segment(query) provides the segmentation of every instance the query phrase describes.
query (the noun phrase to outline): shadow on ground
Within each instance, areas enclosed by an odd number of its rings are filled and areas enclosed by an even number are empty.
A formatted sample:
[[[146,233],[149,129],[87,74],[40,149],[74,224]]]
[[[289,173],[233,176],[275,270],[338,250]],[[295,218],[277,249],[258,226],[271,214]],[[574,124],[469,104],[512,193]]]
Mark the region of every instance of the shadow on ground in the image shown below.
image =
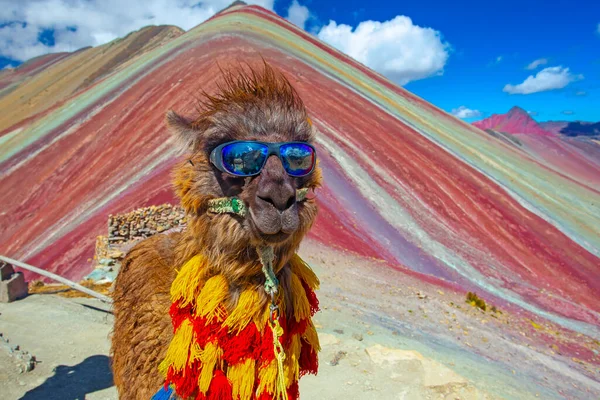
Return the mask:
[[[54,375],[50,377],[41,385],[25,393],[21,400],[84,400],[87,394],[108,388],[113,386],[113,380],[109,357],[102,355],[95,355],[87,358],[77,365],[72,366],[60,365],[55,368]]]

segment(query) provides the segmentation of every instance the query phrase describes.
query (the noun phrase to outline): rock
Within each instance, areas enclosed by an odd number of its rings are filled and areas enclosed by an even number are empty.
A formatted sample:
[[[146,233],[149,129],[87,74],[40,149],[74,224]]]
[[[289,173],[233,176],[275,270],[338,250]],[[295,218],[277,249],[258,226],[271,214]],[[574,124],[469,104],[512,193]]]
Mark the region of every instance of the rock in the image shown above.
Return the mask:
[[[337,344],[341,341],[335,336],[330,334],[324,333],[319,333],[319,341],[321,346],[324,347]]]
[[[359,341],[363,341],[363,335],[358,333],[354,333],[353,332],[352,337],[355,339]]]
[[[114,265],[115,262],[116,261],[110,258],[103,258],[99,260],[99,264],[105,266],[110,266]]]
[[[451,384],[464,384],[468,382],[465,379],[450,369],[439,363],[433,360],[426,358],[417,351],[388,348],[377,344],[366,349],[367,353],[373,362],[378,365],[390,367],[397,371],[398,374],[408,373],[418,375],[424,386],[429,387],[441,386]]]
[[[347,352],[343,351],[339,351],[335,353],[334,356],[330,362],[330,365],[335,366],[339,364],[339,361],[347,355]]]
[[[114,259],[120,259],[124,257],[125,253],[119,250],[112,250],[108,255],[109,258]]]
[[[26,297],[28,294],[28,287],[21,272],[17,272],[12,274],[8,279],[0,281],[0,302],[7,303]]]
[[[344,334],[344,330],[342,329],[335,329],[332,331],[338,334]]]
[[[14,273],[15,273],[14,269],[11,264],[7,264],[6,262],[0,261],[0,281],[2,281],[9,280]]]

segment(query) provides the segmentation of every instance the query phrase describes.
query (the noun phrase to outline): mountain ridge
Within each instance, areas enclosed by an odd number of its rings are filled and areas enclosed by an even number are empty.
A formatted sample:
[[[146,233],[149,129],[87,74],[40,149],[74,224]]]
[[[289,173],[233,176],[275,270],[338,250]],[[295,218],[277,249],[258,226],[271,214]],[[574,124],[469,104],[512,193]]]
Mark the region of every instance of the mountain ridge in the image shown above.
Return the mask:
[[[489,117],[482,120],[474,122],[473,125],[483,130],[488,129],[507,133],[516,134],[550,135],[550,132],[545,130],[531,117],[527,111],[517,106],[513,106],[506,114],[494,114]]]
[[[495,131],[512,134],[532,134],[545,136],[553,134],[557,135],[560,134],[573,137],[576,136],[600,136],[600,122],[595,123],[583,121],[554,121],[552,120],[540,122],[536,121],[527,111],[517,106],[513,106],[507,113],[501,114],[494,114],[487,118],[472,123],[472,125],[484,130],[490,129]]]
[[[302,98],[319,133],[316,144],[326,184],[316,193],[321,212],[310,237],[321,243],[383,262],[420,279],[476,291],[585,333],[600,325],[600,305],[589,300],[600,296],[600,282],[594,279],[600,246],[600,214],[586,205],[598,198],[598,177],[587,177],[584,183],[546,167],[538,158],[457,119],[356,62],[269,11],[256,6],[239,6],[218,14],[197,27],[121,63],[76,93],[72,93],[92,72],[78,76],[76,85],[44,95],[49,108],[7,116],[0,134],[0,201],[4,207],[0,217],[0,252],[75,279],[86,275],[96,238],[105,231],[107,216],[154,204],[177,202],[170,185],[170,171],[179,159],[163,121],[166,110],[173,109],[187,116],[195,111],[195,93],[215,91],[221,75],[219,66],[239,66],[241,60],[261,63],[261,57],[285,74]],[[72,66],[72,57],[62,57],[51,67],[65,70]],[[532,288],[543,288],[552,294],[551,300]],[[24,88],[19,84],[0,101]],[[102,66],[114,58],[97,56]],[[580,157],[576,150],[569,157]]]
[[[164,25],[157,26],[151,25],[130,33],[122,38],[118,38],[108,43],[95,47],[85,47],[74,51],[43,55],[27,61],[21,65],[0,75],[0,109],[5,110],[0,116],[0,133],[8,127],[49,109],[57,103],[65,100],[80,91],[84,90],[98,80],[107,76],[131,60],[149,51],[170,41],[184,33],[182,29],[176,26]]]

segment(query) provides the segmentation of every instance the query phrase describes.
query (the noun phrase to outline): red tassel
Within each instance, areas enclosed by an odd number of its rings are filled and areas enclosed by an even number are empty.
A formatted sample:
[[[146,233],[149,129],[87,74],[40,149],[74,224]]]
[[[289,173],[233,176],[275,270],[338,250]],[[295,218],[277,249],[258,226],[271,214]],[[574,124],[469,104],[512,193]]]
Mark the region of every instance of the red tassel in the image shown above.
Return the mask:
[[[287,388],[287,392],[288,400],[295,400],[299,399],[299,386],[297,381],[291,383],[289,387]]]
[[[215,318],[211,321],[209,321],[205,318],[195,318],[193,321],[193,327],[195,335],[196,341],[202,349],[209,342],[218,341],[216,342],[221,343],[223,338],[227,336],[227,328],[222,326],[222,324]]]
[[[303,338],[302,343],[300,355],[299,360],[299,373],[300,377],[301,377],[307,374],[312,374],[316,375],[318,370],[318,361],[317,354],[313,348]]]
[[[273,338],[271,329],[267,323],[263,329],[263,335],[259,346],[256,346],[253,359],[260,360],[262,365],[268,365],[271,361],[275,359],[273,347]]]
[[[288,325],[290,322],[287,317],[284,315],[278,319],[281,327],[283,331],[283,335],[280,338],[280,342],[284,347],[288,347],[290,342],[291,336],[288,329]],[[290,320],[295,320],[294,316],[290,316]]]
[[[169,311],[172,320],[173,330],[174,333],[185,319],[191,318],[192,310],[192,306],[188,305],[182,308],[179,307],[180,301],[175,301],[177,302],[171,304]]]
[[[198,392],[197,397],[196,395],[195,400],[205,400],[207,399],[205,395],[205,394],[201,393],[203,392]]]
[[[261,395],[256,398],[256,400],[273,400],[274,396],[275,395],[265,392],[264,391]]]
[[[231,385],[229,381],[225,375],[221,370],[216,370],[213,377],[208,391],[206,395],[206,400],[232,400],[232,390]]]
[[[289,338],[293,337],[295,335],[301,335],[305,332],[308,325],[308,319],[304,319],[299,322],[296,322],[295,318],[292,318],[289,322],[288,328],[289,332]]]
[[[199,376],[200,368],[200,361],[195,361],[190,365],[186,365],[182,373],[180,373],[176,380],[172,382],[175,386],[175,390],[178,396],[182,398],[187,398],[193,395],[197,389],[197,384]]]
[[[260,335],[254,323],[250,323],[239,333],[234,332],[226,336],[220,344],[224,351],[224,355],[223,356],[225,360],[230,366],[238,363],[242,360],[253,354],[260,340]]]
[[[310,305],[311,312],[311,316],[312,316],[316,315],[314,314],[319,311],[319,302],[317,297],[313,290],[303,281],[301,281],[303,287],[305,291],[308,301]]]

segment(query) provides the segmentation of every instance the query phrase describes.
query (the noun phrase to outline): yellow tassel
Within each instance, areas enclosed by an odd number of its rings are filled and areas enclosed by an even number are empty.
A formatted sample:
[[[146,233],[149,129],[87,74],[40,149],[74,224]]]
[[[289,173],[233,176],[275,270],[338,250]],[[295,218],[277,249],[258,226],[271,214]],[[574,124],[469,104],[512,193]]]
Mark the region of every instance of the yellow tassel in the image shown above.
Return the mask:
[[[220,307],[221,303],[225,301],[229,291],[229,286],[226,278],[222,275],[216,275],[207,280],[196,301],[196,316],[206,317],[210,319],[217,316],[220,322],[223,318],[224,310]]]
[[[200,360],[202,364],[202,367],[198,381],[198,388],[204,395],[208,390],[212,380],[215,367],[222,357],[223,351],[215,342],[208,342],[200,354]]]
[[[171,301],[174,302],[178,300],[181,302],[179,306],[183,307],[191,303],[195,297],[197,290],[199,290],[203,276],[204,258],[200,255],[196,255],[187,262],[186,262],[178,273],[171,286],[170,295],[171,293]]]
[[[191,346],[190,348],[190,352],[188,364],[192,364],[194,361],[202,359],[201,358],[202,350],[199,344],[196,343],[195,339],[194,342]]]
[[[312,321],[309,320],[309,323],[303,335],[302,336],[313,349],[317,352],[321,351],[318,335]]]
[[[276,382],[278,369],[277,368],[277,360],[273,360],[267,365],[259,369],[258,377],[259,375],[259,385],[256,392],[256,397],[258,397],[262,394],[266,392],[271,394],[275,392],[275,384]]]
[[[230,333],[233,329],[237,329],[238,332],[244,329],[252,319],[253,316],[260,315],[264,304],[261,304],[260,297],[257,290],[245,290],[240,295],[237,306],[227,318],[224,323],[224,325],[230,328]]]
[[[292,301],[292,304],[295,318],[298,322],[302,320],[310,317],[310,304],[307,298],[306,293],[303,287],[299,277],[293,272],[290,279],[290,297]]]
[[[184,320],[176,332],[169,346],[165,357],[159,366],[159,371],[165,376],[169,367],[172,366],[175,370],[179,371],[183,369],[187,363],[188,355],[193,336],[193,326],[189,320]]]
[[[299,380],[299,360],[301,349],[301,338],[299,334],[292,336],[286,357],[286,387],[289,388],[292,383]]]
[[[250,400],[252,397],[254,389],[255,377],[255,360],[249,358],[242,362],[229,367],[227,373],[227,377],[232,384],[232,395],[233,399],[246,400]]]
[[[317,276],[312,270],[309,265],[304,262],[296,253],[291,257],[290,262],[291,270],[312,289],[315,290],[319,289],[320,282]]]
[[[256,326],[258,330],[262,337],[264,330],[264,329],[268,323],[270,315],[270,310],[268,306],[267,306],[264,312],[255,314],[254,321]],[[280,308],[282,305],[280,301],[280,303]]]

